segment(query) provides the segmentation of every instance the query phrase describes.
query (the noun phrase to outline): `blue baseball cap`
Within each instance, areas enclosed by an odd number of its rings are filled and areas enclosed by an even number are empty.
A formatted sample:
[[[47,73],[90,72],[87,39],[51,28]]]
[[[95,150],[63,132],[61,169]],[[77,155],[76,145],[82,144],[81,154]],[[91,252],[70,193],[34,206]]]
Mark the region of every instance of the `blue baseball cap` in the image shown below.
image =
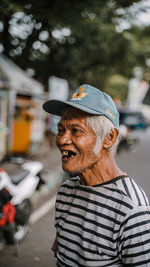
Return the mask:
[[[75,91],[73,95],[69,100],[65,101],[54,99],[47,101],[43,104],[43,109],[47,112],[55,115],[62,116],[62,113],[65,108],[69,107],[73,107],[83,111],[90,114],[97,115],[103,115],[107,117],[114,125],[114,126],[118,128],[119,126],[119,114],[114,102],[113,101],[111,97],[107,94],[92,86],[85,84],[83,85],[82,85]]]

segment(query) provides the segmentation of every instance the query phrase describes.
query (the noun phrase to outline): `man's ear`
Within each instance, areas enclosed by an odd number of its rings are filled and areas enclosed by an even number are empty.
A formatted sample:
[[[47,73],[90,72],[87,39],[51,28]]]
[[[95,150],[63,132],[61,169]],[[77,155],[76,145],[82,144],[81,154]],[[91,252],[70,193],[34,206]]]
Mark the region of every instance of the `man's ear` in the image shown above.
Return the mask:
[[[106,137],[103,142],[103,148],[106,149],[110,148],[115,142],[117,138],[119,133],[118,129],[115,128],[111,130],[111,131]]]

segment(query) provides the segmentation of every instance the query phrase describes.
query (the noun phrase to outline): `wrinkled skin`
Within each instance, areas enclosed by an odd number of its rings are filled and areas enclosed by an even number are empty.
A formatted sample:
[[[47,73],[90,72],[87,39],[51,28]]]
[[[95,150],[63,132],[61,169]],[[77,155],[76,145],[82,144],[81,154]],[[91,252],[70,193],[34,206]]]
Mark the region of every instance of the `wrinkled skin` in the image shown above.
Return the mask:
[[[112,146],[116,139],[118,134],[117,129],[108,135],[102,143],[102,145],[97,154],[94,153],[96,138],[95,134],[91,128],[86,124],[86,113],[82,112],[78,110],[74,110],[73,117],[67,119],[62,118],[58,125],[58,133],[56,139],[56,143],[61,152],[62,156],[62,167],[65,172],[74,173],[78,173],[81,179],[82,183],[88,185],[92,185],[99,184],[114,178],[122,173],[119,169],[116,164],[113,156],[109,150],[108,152],[108,148]]]
[[[87,127],[86,123],[85,116],[79,116],[78,114],[79,117],[69,120],[61,120],[58,126],[58,134],[56,140],[57,145],[59,148],[62,154],[62,166],[64,170],[64,171],[72,173],[82,173],[85,169],[89,168],[94,164],[97,162],[99,156],[97,155],[93,152],[96,138],[94,133],[90,127]],[[63,155],[63,151],[72,151],[76,154],[73,156],[68,158],[64,156]]]

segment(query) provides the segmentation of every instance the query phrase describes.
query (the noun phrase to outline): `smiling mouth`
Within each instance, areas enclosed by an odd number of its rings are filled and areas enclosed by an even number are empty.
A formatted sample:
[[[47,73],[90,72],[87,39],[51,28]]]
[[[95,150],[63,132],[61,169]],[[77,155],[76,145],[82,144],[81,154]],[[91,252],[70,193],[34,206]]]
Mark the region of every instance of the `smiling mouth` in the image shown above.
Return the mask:
[[[77,153],[73,152],[75,151],[64,150],[62,151],[61,152],[62,156],[62,160],[65,161],[74,157],[74,155],[75,157]]]

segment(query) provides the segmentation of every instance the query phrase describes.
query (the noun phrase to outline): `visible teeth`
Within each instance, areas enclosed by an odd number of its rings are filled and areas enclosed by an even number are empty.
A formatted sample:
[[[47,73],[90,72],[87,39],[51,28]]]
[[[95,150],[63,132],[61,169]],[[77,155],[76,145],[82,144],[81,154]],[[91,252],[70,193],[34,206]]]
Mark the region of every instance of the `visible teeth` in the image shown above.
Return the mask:
[[[62,151],[62,156],[68,156],[69,152],[67,151]]]

